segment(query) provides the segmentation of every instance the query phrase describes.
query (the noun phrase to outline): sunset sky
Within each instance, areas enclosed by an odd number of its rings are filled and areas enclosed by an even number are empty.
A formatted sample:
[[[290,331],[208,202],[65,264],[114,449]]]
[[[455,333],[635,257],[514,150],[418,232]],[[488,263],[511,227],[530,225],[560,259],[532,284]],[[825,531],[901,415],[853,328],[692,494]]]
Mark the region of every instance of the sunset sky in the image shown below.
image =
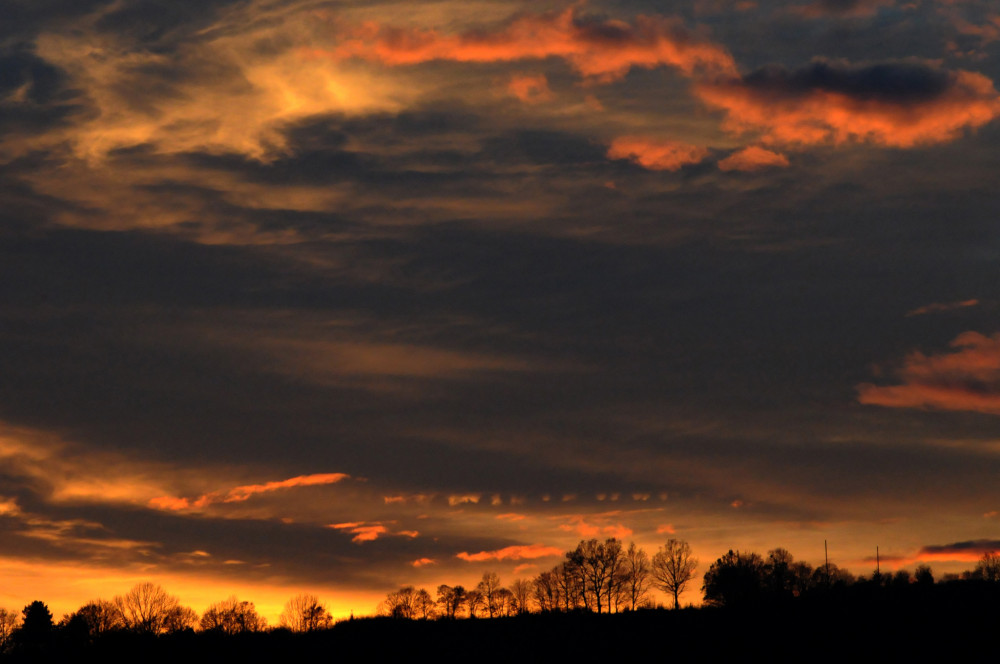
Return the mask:
[[[884,567],[929,562],[937,573],[962,571],[1000,540],[1000,11],[988,0],[587,1],[4,0],[0,27],[0,607],[15,609],[41,598],[58,617],[91,599],[121,594],[138,581],[154,580],[197,611],[232,594],[253,601],[273,621],[290,595],[313,591],[339,616],[368,614],[399,585],[473,584],[488,570],[507,583],[552,568],[581,538],[617,536],[654,552],[670,536],[689,541],[701,562],[697,586],[681,601],[698,602],[701,573],[728,549],[788,548],[797,558],[821,563],[826,539],[832,560],[856,573],[871,573],[877,545]]]

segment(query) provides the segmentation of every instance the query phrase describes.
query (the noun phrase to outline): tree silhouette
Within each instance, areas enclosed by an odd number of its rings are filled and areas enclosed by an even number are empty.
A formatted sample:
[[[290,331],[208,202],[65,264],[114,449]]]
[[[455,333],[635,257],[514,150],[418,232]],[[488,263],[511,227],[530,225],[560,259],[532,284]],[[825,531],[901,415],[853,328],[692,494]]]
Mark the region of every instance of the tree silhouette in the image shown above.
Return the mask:
[[[310,632],[330,627],[332,623],[332,618],[324,606],[315,595],[302,593],[288,600],[285,605],[280,618],[280,625],[295,632]]]
[[[227,634],[234,634],[263,631],[266,627],[266,620],[257,613],[253,603],[248,601],[239,601],[234,595],[223,601],[212,605],[204,612],[200,622],[201,629],[208,631],[215,630]]]
[[[20,639],[24,644],[33,646],[42,644],[48,641],[52,633],[53,623],[52,615],[45,603],[36,600],[24,607],[22,611],[23,619],[20,631]]]
[[[124,628],[141,633],[158,634],[177,631],[197,624],[197,616],[190,608],[181,606],[178,598],[167,593],[161,586],[147,581],[136,585],[127,594],[114,597],[113,603],[118,614],[118,619]]]
[[[651,576],[652,569],[649,557],[643,549],[639,548],[632,541],[624,554],[622,567],[623,589],[623,594],[631,610],[635,610],[645,602],[652,581]]]
[[[93,600],[78,609],[75,615],[83,620],[86,624],[90,637],[96,637],[122,626],[117,608],[114,603],[106,600]]]
[[[0,650],[6,648],[9,644],[19,621],[19,616],[16,611],[10,611],[0,607]]]
[[[757,602],[760,598],[763,581],[764,563],[758,554],[750,552],[742,552],[730,550],[712,564],[704,578],[703,590],[706,603],[730,607],[746,606]]]
[[[1000,555],[993,551],[988,551],[983,553],[975,569],[974,573],[985,581],[992,582],[1000,582]]]
[[[437,591],[437,603],[441,608],[443,617],[451,619],[455,618],[466,600],[466,591],[464,587],[459,585],[454,587],[443,584],[438,586]]]
[[[698,565],[698,560],[693,557],[690,545],[685,541],[670,538],[653,556],[651,574],[657,587],[674,598],[674,609],[679,609],[679,598],[692,578]]]

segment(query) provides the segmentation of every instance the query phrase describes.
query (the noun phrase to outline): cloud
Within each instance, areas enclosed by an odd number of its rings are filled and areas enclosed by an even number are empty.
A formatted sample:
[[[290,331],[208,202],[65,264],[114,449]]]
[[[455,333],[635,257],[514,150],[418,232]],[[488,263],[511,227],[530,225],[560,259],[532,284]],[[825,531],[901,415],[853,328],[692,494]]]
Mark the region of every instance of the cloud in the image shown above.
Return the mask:
[[[624,538],[633,535],[633,530],[620,523],[606,523],[610,517],[620,514],[620,512],[610,512],[601,514],[589,515],[572,515],[556,518],[565,518],[569,522],[559,526],[559,529],[568,532],[574,532],[583,537],[594,537],[602,535],[609,537]],[[599,523],[594,523],[595,519]]]
[[[707,148],[681,142],[642,136],[623,136],[614,139],[607,152],[608,159],[627,159],[650,170],[659,170],[676,171],[686,165],[698,163],[708,155]]]
[[[920,351],[908,355],[897,374],[902,381],[900,385],[882,386],[866,383],[857,386],[858,401],[863,404],[897,408],[925,408],[941,410],[970,411],[1000,415],[1000,332],[989,336],[970,331],[961,334],[950,343],[953,351],[935,355],[926,355]]]
[[[1000,98],[991,80],[982,74],[968,71],[949,71],[934,64],[919,62],[896,62],[868,65],[818,59],[801,69],[789,70],[781,66],[768,66],[743,76],[697,83],[696,92],[703,101],[726,112],[725,129],[736,134],[757,133],[765,143],[795,146],[870,142],[874,144],[904,148],[953,140],[967,130],[982,126],[1000,115]]]
[[[457,554],[457,558],[471,562],[480,562],[490,560],[514,560],[531,559],[564,555],[561,549],[540,544],[531,545],[515,545],[492,551],[483,551],[472,554],[465,552]]]
[[[424,557],[411,562],[410,565],[416,568],[418,568],[430,565],[435,565],[439,562],[434,559]]]
[[[749,146],[734,153],[718,162],[719,169],[725,171],[745,171],[750,172],[779,167],[787,167],[789,163],[787,156],[757,146]]]
[[[482,494],[457,494],[448,496],[448,504],[451,506],[455,506],[468,503],[477,504],[480,500]]]
[[[355,535],[352,539],[353,542],[360,543],[378,540],[379,536],[388,533],[387,529],[382,523],[352,522],[332,524],[328,527],[339,530],[345,530]]]
[[[217,503],[225,503],[242,502],[257,494],[272,492],[285,489],[309,486],[326,485],[339,482],[351,476],[343,473],[325,473],[298,476],[283,480],[269,482],[262,484],[243,485],[227,490],[205,494],[196,499],[190,499],[179,497],[163,496],[151,499],[148,504],[152,508],[179,511],[193,508],[198,509]]]
[[[922,315],[933,313],[938,313],[976,306],[980,304],[979,300],[975,299],[943,303],[933,303],[916,308],[906,313],[907,317]]]
[[[876,14],[881,7],[891,7],[896,0],[816,0],[803,7],[796,8],[795,12],[809,18],[823,18],[827,17],[850,18],[870,17]]]
[[[508,92],[523,102],[529,104],[535,104],[550,101],[555,97],[549,87],[547,77],[543,74],[528,75],[516,74],[510,78],[507,84]]]
[[[401,28],[370,22],[343,29],[339,35],[339,45],[329,50],[313,50],[311,54],[339,59],[358,58],[380,62],[390,66],[411,65],[433,61],[476,62],[484,63],[542,59],[557,57],[564,59],[582,76],[606,82],[622,78],[632,68],[673,67],[689,75],[698,69],[721,73],[734,73],[736,69],[732,58],[726,50],[687,30],[678,20],[659,16],[638,16],[632,24],[618,20],[593,18],[581,15],[575,6],[561,11],[535,14],[522,13],[491,29],[480,29],[457,34],[445,34],[433,29]]]
[[[930,545],[921,548],[916,557],[917,560],[963,561],[968,562],[978,561],[984,553],[1000,551],[1000,540],[979,539],[959,542],[942,545]]]

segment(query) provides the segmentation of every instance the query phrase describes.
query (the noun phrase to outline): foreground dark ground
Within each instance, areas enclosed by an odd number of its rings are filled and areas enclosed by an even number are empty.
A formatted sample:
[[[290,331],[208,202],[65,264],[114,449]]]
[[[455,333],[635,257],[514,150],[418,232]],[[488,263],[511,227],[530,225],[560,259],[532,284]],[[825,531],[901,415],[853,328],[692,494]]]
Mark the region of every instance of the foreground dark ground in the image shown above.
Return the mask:
[[[86,634],[59,634],[47,642],[23,646],[5,656],[3,661],[194,662],[458,661],[462,662],[643,660],[716,661],[750,657],[779,661],[831,661],[860,658],[887,661],[949,661],[991,658],[998,652],[997,641],[1000,636],[1000,584],[964,582],[860,597],[857,593],[725,609],[646,610],[608,615],[581,612],[534,614],[508,618],[423,621],[386,618],[369,618],[340,622],[332,628],[304,634],[276,631],[227,637],[219,633],[190,631],[158,637],[121,632],[90,640]]]

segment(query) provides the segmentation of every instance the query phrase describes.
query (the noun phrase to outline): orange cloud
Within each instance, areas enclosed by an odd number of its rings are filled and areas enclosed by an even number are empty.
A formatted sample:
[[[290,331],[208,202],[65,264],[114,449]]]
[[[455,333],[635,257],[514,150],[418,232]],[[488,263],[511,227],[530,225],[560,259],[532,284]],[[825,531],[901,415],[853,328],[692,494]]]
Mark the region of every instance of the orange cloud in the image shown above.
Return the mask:
[[[613,140],[606,155],[611,159],[628,159],[650,170],[659,170],[676,171],[686,165],[700,162],[709,154],[706,148],[680,142],[641,136],[623,136]]]
[[[469,562],[480,562],[490,560],[512,560],[531,559],[563,555],[563,551],[555,547],[546,546],[541,544],[515,545],[492,551],[483,551],[472,554],[465,552],[459,553],[456,557]]]
[[[181,497],[161,496],[149,500],[148,505],[156,509],[178,511],[193,508],[199,509],[215,503],[223,503],[242,502],[257,494],[271,492],[289,488],[333,484],[341,481],[351,476],[341,473],[323,473],[298,476],[284,480],[268,482],[264,484],[245,485],[236,487],[227,491],[219,491],[203,495],[195,500]]]
[[[1000,332],[988,337],[977,332],[964,332],[949,344],[956,351],[937,355],[926,355],[920,352],[910,353],[897,373],[904,383],[892,386],[878,386],[866,383],[857,386],[859,402],[863,404],[902,408],[926,408],[942,410],[972,411],[1000,415]]]
[[[979,300],[975,299],[946,303],[933,303],[919,307],[908,312],[906,315],[908,317],[933,313],[937,313],[950,311],[958,309],[976,306],[980,304]]]
[[[387,533],[387,528],[380,523],[352,522],[331,524],[327,527],[340,530],[345,530],[355,535],[352,539],[353,542],[360,543],[377,540],[379,536]]]
[[[507,83],[508,92],[526,104],[533,104],[550,101],[555,97],[549,87],[547,77],[543,74],[535,75],[514,75]]]
[[[452,495],[448,497],[448,504],[451,506],[455,506],[468,503],[477,504],[481,498],[481,494],[466,494],[462,495]]]
[[[1000,540],[991,540],[981,539],[960,542],[944,545],[934,545],[922,547],[913,560],[918,561],[950,561],[975,562],[979,560],[984,553],[1000,551]]]
[[[580,15],[576,6],[562,11],[536,14],[521,13],[492,30],[476,30],[458,34],[444,34],[433,29],[399,28],[370,22],[344,30],[337,47],[329,51],[311,51],[311,55],[332,57],[336,59],[357,58],[381,62],[391,66],[416,64],[438,60],[461,62],[497,62],[558,57],[564,59],[582,76],[603,81],[621,79],[632,67],[647,68],[670,66],[689,74],[698,69],[720,73],[735,73],[736,69],[733,59],[725,49],[687,31],[679,20],[656,16],[638,16],[633,23],[609,19],[596,19]]]
[[[505,513],[504,514],[500,514],[494,517],[501,520],[514,521],[520,521],[526,519],[526,515],[515,513]]]
[[[719,161],[718,166],[721,171],[746,171],[750,172],[777,167],[786,167],[790,164],[787,156],[756,146],[749,146]]]
[[[437,560],[425,557],[413,561],[409,564],[415,568],[419,568],[424,566],[433,565],[437,564]]]
[[[966,130],[982,126],[1000,115],[1000,98],[991,80],[982,74],[966,71],[948,71],[931,64],[903,62],[858,66],[839,61],[817,60],[802,69],[791,71],[781,67],[766,67],[744,76],[700,82],[695,91],[703,101],[726,111],[724,129],[734,133],[756,133],[765,143],[790,145],[837,144],[864,142],[896,147],[906,147],[954,140]]]
[[[676,531],[674,526],[671,524],[663,524],[658,526],[656,532],[659,534],[675,534]]]
[[[263,484],[246,485],[231,489],[222,502],[238,502],[248,500],[253,494],[265,493],[288,488],[332,484],[347,479],[349,475],[342,473],[328,473],[322,474],[303,475],[280,481],[274,481]]]
[[[576,533],[583,537],[594,537],[602,535],[619,538],[629,537],[633,534],[632,530],[620,523],[600,525],[588,522],[586,518],[595,518],[601,521],[607,520],[608,517],[620,514],[620,512],[616,511],[593,515],[586,517],[582,515],[572,515],[564,517],[570,522],[559,526],[560,530]]]

